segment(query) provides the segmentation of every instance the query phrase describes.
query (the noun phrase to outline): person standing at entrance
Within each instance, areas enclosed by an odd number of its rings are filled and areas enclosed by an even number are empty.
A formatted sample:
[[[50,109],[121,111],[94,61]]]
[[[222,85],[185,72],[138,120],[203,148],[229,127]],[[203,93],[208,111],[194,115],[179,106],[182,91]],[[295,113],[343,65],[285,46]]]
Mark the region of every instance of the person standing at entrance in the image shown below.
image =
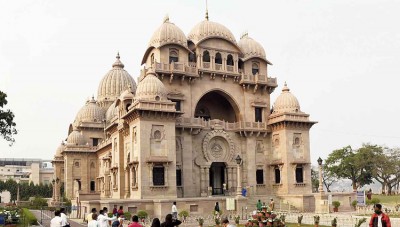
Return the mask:
[[[172,218],[173,220],[177,220],[178,212],[176,205],[176,202],[173,202],[172,209]]]
[[[374,210],[375,212],[371,217],[369,225],[369,227],[391,227],[391,224],[389,216],[383,213],[381,209],[382,209],[382,205],[380,204],[375,204],[374,206]]]
[[[257,204],[256,207],[257,205],[257,210],[260,211],[262,210],[262,205],[261,200],[258,200]]]
[[[270,211],[273,211],[274,209],[274,201],[271,197],[270,199],[270,204],[269,205]]]

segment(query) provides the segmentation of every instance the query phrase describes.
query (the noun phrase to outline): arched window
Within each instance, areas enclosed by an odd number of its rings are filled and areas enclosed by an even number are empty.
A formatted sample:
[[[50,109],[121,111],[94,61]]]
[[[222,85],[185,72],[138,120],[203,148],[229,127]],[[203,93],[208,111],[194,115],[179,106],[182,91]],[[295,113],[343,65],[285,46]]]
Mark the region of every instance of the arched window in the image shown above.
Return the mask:
[[[227,65],[232,66],[234,65],[233,57],[230,53],[227,57]]]
[[[299,164],[296,168],[295,172],[296,182],[297,183],[302,183],[304,182],[303,173],[303,167],[300,165]]]
[[[202,58],[203,62],[210,62],[210,55],[208,51],[204,51],[203,54],[203,60]]]
[[[257,63],[253,63],[252,66],[252,74],[255,75],[259,73],[259,64]]]
[[[169,63],[176,62],[180,61],[179,60],[179,53],[177,49],[170,49],[169,54]]]
[[[161,186],[165,185],[165,181],[164,176],[165,172],[164,167],[163,165],[155,165],[153,168],[153,185],[156,186]]]
[[[222,57],[220,53],[218,52],[215,57],[215,63],[218,64],[222,64]]]
[[[275,184],[280,184],[281,182],[281,172],[278,166],[276,166],[274,170],[275,174]]]
[[[153,65],[155,60],[154,57],[154,53],[152,53],[151,56],[151,65]]]
[[[127,158],[127,163],[131,162],[130,161],[130,153],[128,153]]]
[[[189,53],[188,57],[188,61],[191,62],[196,62],[196,54],[194,51],[193,53]]]

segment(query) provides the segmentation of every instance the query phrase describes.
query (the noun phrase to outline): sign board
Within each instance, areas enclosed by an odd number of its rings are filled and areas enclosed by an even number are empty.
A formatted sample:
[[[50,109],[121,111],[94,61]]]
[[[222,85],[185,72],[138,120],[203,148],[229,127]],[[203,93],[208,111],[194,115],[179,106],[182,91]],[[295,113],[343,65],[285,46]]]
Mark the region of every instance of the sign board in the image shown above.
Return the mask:
[[[357,191],[357,205],[360,206],[364,206],[366,205],[365,192],[366,191]]]
[[[235,199],[233,198],[226,198],[226,210],[231,211],[235,210]]]

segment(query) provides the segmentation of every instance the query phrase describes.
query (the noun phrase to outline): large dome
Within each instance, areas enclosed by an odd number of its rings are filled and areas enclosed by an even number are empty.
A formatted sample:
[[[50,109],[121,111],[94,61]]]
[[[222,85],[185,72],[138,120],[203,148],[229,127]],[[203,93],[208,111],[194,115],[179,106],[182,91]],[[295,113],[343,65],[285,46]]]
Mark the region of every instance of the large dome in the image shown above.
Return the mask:
[[[155,76],[153,72],[149,72],[143,80],[139,82],[139,84],[136,91],[135,98],[138,100],[142,100],[161,101],[165,101],[167,98],[167,91],[163,83]]]
[[[273,113],[294,113],[301,112],[300,109],[300,105],[297,99],[290,91],[285,82],[284,88],[283,86],[282,92],[275,101],[273,109]]]
[[[67,140],[67,145],[71,145],[74,146],[79,145],[77,146],[85,145],[86,143],[84,136],[75,128],[74,129],[68,137]]]
[[[148,45],[157,48],[169,44],[175,44],[179,45],[188,49],[187,40],[187,39],[185,35],[181,29],[174,24],[169,21],[169,17],[165,17],[163,24],[155,31]]]
[[[92,98],[89,102],[88,100],[85,105],[81,108],[77,115],[75,119],[75,124],[79,125],[82,122],[102,122],[105,118],[105,110],[99,106],[96,102],[92,96]]]
[[[243,55],[243,60],[245,61],[251,58],[256,57],[266,60],[266,56],[265,51],[261,44],[260,44],[256,41],[250,37],[249,38],[248,34],[246,34],[242,36],[238,44],[238,45],[242,52],[244,56]]]
[[[196,25],[191,31],[188,36],[188,39],[192,41],[195,45],[196,44],[204,40],[211,38],[220,38],[228,41],[231,42],[236,45],[236,40],[234,36],[230,30],[224,26],[218,23],[207,20],[204,20]]]
[[[124,66],[120,60],[119,53],[116,58],[117,58],[116,62],[112,66],[113,68],[104,76],[99,85],[98,90],[98,94],[97,98],[99,103],[101,107],[108,107],[108,105],[117,99],[121,94],[125,90],[130,86],[134,92],[136,88],[136,84],[134,80],[124,68]]]

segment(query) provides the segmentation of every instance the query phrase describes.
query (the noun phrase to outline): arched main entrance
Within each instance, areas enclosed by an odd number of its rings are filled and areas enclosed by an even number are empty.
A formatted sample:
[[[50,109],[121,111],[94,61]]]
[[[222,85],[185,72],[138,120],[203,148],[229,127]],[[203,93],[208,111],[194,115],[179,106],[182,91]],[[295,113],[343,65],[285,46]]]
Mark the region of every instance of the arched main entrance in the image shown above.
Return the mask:
[[[232,98],[224,92],[219,90],[213,90],[203,95],[198,102],[196,106],[195,111],[194,117],[200,117],[206,120],[211,120],[216,119],[223,120],[229,122],[235,122],[239,121],[239,110],[236,104]]]
[[[209,185],[212,189],[212,195],[223,195],[224,193],[224,185],[226,185],[226,173],[225,175],[226,170],[226,166],[224,162],[213,162],[210,168],[209,175],[209,179],[210,185]]]

